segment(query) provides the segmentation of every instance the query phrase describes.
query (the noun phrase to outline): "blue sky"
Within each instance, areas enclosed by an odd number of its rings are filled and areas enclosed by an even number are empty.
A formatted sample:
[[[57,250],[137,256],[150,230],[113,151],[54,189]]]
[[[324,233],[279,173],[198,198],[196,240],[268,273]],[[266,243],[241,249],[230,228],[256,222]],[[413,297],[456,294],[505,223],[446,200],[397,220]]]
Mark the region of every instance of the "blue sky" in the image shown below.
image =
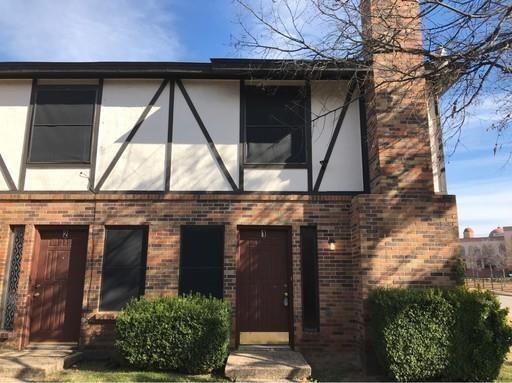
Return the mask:
[[[237,33],[236,14],[231,0],[12,0],[1,0],[0,8],[0,60],[5,61],[136,61],[205,61],[212,57],[235,57],[240,54],[231,46],[231,36]],[[447,171],[449,192],[457,195],[461,230],[467,226],[473,227],[478,235],[486,235],[497,225],[512,225],[512,161],[507,164],[509,153],[506,149],[494,156],[492,150],[496,138],[494,132],[486,130],[496,117],[496,105],[489,100],[473,108],[471,117],[464,128],[459,146],[454,154],[450,154],[454,142],[447,142]]]

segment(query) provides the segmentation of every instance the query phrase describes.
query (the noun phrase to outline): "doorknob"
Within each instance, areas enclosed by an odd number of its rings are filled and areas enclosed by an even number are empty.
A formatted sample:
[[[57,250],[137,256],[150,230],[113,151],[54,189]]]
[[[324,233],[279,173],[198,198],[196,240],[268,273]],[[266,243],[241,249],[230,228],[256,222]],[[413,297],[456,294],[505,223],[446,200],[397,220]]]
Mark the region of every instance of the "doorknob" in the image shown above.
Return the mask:
[[[284,292],[283,305],[286,307],[288,307],[289,302],[288,301],[288,293],[286,292]]]
[[[37,297],[41,295],[39,294],[41,293],[37,292],[32,295],[35,297]]]

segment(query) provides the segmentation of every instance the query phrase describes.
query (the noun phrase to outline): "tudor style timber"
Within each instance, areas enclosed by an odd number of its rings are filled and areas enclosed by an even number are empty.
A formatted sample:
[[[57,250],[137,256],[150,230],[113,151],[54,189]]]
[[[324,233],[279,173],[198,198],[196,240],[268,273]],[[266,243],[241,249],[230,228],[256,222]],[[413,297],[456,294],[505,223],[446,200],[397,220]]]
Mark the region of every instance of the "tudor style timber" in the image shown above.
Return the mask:
[[[426,94],[426,84],[419,79],[412,92],[390,97],[397,89],[371,87],[382,73],[375,71],[368,82],[358,81],[365,75],[349,64],[311,72],[307,62],[298,63],[267,60],[213,59],[208,63],[0,63],[0,219],[1,337],[4,347],[22,348],[37,341],[76,342],[83,350],[111,348],[116,314],[132,297],[204,293],[228,300],[233,308],[232,344],[284,344],[302,350],[337,350],[359,360],[367,343],[365,297],[374,286],[452,286],[458,236],[455,198],[445,193],[442,155],[434,101]],[[395,53],[378,53],[373,59],[412,65],[409,58]],[[397,105],[384,100],[401,99]]]

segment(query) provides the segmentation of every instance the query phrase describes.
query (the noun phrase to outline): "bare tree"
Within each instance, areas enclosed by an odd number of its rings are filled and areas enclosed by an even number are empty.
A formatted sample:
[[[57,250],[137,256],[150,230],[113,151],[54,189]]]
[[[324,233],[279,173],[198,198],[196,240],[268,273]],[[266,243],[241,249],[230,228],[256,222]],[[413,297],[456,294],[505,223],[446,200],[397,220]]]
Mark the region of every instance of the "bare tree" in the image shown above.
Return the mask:
[[[427,81],[430,89],[435,97],[443,95],[440,116],[448,137],[453,137],[457,144],[463,126],[468,116],[469,106],[491,99],[496,110],[495,117],[488,127],[496,130],[496,142],[494,152],[503,148],[511,151],[512,143],[506,134],[512,122],[512,0],[385,0],[386,6],[370,12],[371,3],[380,3],[378,0],[234,0],[239,6],[239,21],[242,31],[235,41],[237,47],[268,58],[285,58],[319,60],[314,66],[317,71],[329,66],[344,67],[347,63],[360,69],[392,71],[391,81],[405,82],[421,78]],[[404,71],[399,64],[376,68],[383,63],[368,62],[368,58],[379,52],[402,52],[417,58],[417,65],[408,65]],[[406,3],[421,6],[417,16],[402,13]],[[417,41],[416,36],[422,36],[422,42]]]

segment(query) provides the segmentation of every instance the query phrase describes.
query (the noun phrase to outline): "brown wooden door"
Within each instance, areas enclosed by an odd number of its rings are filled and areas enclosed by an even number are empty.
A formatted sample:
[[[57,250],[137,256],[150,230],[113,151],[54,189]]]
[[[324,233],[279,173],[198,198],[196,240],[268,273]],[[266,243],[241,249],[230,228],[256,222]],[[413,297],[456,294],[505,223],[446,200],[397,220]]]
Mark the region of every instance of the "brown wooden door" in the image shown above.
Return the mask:
[[[288,261],[289,257],[289,231],[273,229],[240,229],[240,248],[237,278],[238,290],[237,294],[238,316],[238,323],[240,334],[246,332],[289,333],[291,299],[289,285]],[[268,343],[272,343],[272,336],[269,335]],[[256,337],[258,339],[265,343],[265,339]],[[288,342],[288,334],[286,334],[286,342]]]
[[[53,228],[51,229],[40,229],[38,233],[31,285],[32,299],[31,309],[30,336],[30,341],[56,341],[71,342],[78,341],[79,337],[87,244],[87,230],[72,228]]]

